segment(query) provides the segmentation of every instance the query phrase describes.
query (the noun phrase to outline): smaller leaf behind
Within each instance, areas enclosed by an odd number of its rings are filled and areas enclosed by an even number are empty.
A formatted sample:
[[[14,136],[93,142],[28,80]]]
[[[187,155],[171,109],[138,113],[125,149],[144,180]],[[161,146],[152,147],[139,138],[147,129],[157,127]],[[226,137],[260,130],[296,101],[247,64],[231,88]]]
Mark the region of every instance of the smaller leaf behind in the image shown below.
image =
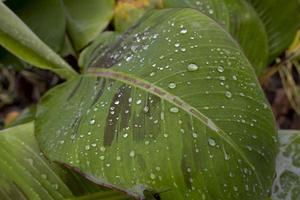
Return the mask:
[[[5,48],[18,57],[35,66],[41,68],[50,70],[56,73],[62,77],[67,79],[75,76],[76,72],[60,57],[36,36],[16,15],[7,7],[0,1],[0,25],[0,44]]]
[[[67,30],[71,40],[74,45],[76,50],[80,50],[90,42],[97,37],[98,34],[104,30],[110,21],[113,16],[114,8],[114,0],[107,0],[103,1],[95,0],[90,0],[85,2],[78,0],[64,0],[65,9],[65,13],[67,18]]]
[[[262,20],[265,26],[268,37],[269,51],[269,62],[271,62],[285,50],[292,42],[300,25],[300,2],[297,0],[288,0],[290,1],[282,0],[247,0],[255,9],[258,14]]]
[[[4,2],[31,30],[44,42],[52,49],[56,52],[60,51],[64,40],[66,21],[64,17],[64,13],[63,6],[60,0],[49,0],[45,1],[35,0],[10,0]]]

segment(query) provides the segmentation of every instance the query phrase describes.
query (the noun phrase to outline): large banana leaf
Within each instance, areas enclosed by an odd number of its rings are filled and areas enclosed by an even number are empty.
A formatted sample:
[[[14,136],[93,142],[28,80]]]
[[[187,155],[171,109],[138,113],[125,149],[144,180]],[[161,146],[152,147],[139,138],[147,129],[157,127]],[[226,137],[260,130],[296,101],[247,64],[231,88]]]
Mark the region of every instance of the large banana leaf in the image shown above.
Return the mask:
[[[55,72],[59,75],[65,78],[70,78],[75,76],[76,72],[62,59],[33,33],[14,13],[1,2],[0,3],[0,41],[0,45],[1,45],[20,58],[33,65],[38,67],[51,70]]]
[[[239,43],[258,74],[261,73],[264,68],[267,67],[268,53],[268,46],[266,33],[263,25],[256,12],[246,1],[242,0],[222,0],[224,1],[216,0],[184,0],[186,1],[178,0],[163,0],[165,7],[188,7],[193,8],[199,10],[204,13],[216,20],[231,33],[234,37]]]
[[[272,200],[300,200],[300,132],[295,130],[295,131],[291,130],[289,131],[280,131],[279,133],[280,151],[277,157],[277,162],[276,166],[277,176],[274,182],[273,189]]]
[[[296,34],[297,30],[300,26],[300,4],[299,0],[246,0],[254,6],[257,12],[265,25],[268,36],[269,46],[269,61],[272,61],[289,46],[292,42]]]
[[[137,198],[143,198],[147,193],[165,200],[171,199],[236,200],[263,200],[268,196],[274,175],[276,148],[276,135],[273,116],[257,80],[253,69],[241,50],[228,33],[213,20],[193,9],[167,9],[149,13],[137,24],[110,46],[103,49],[103,53],[91,62],[90,75],[84,75],[61,85],[50,91],[43,99],[38,107],[36,126],[36,135],[42,149],[51,160],[55,160],[75,168],[91,180],[97,183],[122,190]]]
[[[20,200],[24,199],[36,200],[34,199],[48,200],[55,199],[55,200],[68,198],[73,196],[71,192],[61,179],[52,168],[51,169],[48,162],[44,159],[39,150],[33,134],[33,123],[26,124],[7,129],[0,132],[0,153],[1,157],[0,168],[0,198],[6,200]]]
[[[85,46],[94,39],[95,39],[100,32],[104,30],[109,23],[112,18],[114,9],[115,0],[107,0],[103,1],[95,0],[89,0],[85,1],[77,0],[63,0],[65,6],[67,21],[67,28],[70,38],[75,46],[76,50],[79,50]]]

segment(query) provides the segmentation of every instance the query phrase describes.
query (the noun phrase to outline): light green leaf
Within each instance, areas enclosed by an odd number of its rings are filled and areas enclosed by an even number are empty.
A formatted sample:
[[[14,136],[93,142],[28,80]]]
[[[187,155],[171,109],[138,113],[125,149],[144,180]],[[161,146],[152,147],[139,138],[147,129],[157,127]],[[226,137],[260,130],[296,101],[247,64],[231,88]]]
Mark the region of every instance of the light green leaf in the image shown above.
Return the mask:
[[[49,0],[45,1],[37,0],[9,0],[4,2],[5,3],[35,34],[44,42],[55,51],[57,52],[61,49],[64,39],[66,23],[63,6],[60,0]]]
[[[77,51],[81,49],[94,39],[95,39],[100,32],[104,30],[109,23],[112,18],[115,1],[113,0],[104,0],[106,1],[92,0],[85,1],[77,0],[63,0],[65,6],[65,10],[67,19],[67,30],[69,34],[71,40],[74,44]]]
[[[292,42],[296,34],[297,30],[300,26],[300,4],[298,0],[247,0],[247,1],[251,3],[256,10],[265,25],[269,43],[269,62],[273,61],[276,57],[280,55]]]
[[[4,2],[29,28],[44,42],[51,48],[58,53],[60,51],[63,43],[65,32],[66,26],[66,22],[63,8],[62,4],[60,0],[49,0],[45,1],[35,0],[8,0]],[[21,69],[25,66],[20,60],[20,59],[14,56],[10,53],[4,50],[0,46],[0,62],[8,67],[12,67],[17,70],[17,69]]]
[[[265,30],[263,25],[256,12],[246,1],[242,0],[226,0],[222,1],[216,0],[188,0],[184,1],[180,0],[164,0],[164,7],[188,7],[196,9],[206,14],[216,20],[225,28],[229,31],[238,42],[241,46],[245,53],[247,57],[251,62],[257,74],[261,73],[263,69],[267,67],[268,53],[268,42]]]
[[[75,76],[76,72],[62,59],[46,45],[25,25],[18,17],[1,2],[0,3],[0,25],[0,44],[11,52],[15,55],[29,63],[37,67],[38,67],[50,70],[65,78],[71,78]]]
[[[48,162],[44,159],[39,150],[33,134],[33,123],[29,123],[0,131],[0,153],[1,157],[0,168],[0,197],[6,200],[26,199],[35,200],[35,199],[48,200],[55,199],[55,200],[68,198],[73,196],[68,188],[52,168],[51,169]]]
[[[277,175],[273,185],[273,189],[272,200],[296,200],[300,199],[300,130],[280,130],[279,133],[280,150],[277,159],[276,169]]]
[[[65,163],[76,168],[89,179],[99,184],[119,189],[137,198],[143,197],[147,194],[158,195],[164,200],[182,199],[231,200],[264,200],[269,194],[275,172],[276,142],[276,134],[273,116],[249,62],[233,39],[215,21],[193,9],[166,9],[148,13],[139,23],[128,32],[120,37],[116,42],[105,49],[106,54],[99,54],[98,58],[91,61],[90,75],[85,75],[56,87],[45,96],[38,107],[36,126],[36,135],[42,149],[50,159]]]

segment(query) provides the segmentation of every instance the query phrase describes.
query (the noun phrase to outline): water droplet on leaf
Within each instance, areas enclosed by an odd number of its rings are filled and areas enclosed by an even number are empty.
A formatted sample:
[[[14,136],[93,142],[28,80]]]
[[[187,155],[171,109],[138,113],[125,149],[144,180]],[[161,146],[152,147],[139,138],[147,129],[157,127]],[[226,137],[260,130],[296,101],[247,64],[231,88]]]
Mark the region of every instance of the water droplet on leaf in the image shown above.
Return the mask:
[[[196,64],[192,63],[190,64],[189,64],[187,68],[189,72],[190,70],[192,72],[193,71],[197,71],[198,70],[198,66]]]
[[[176,88],[176,84],[174,83],[169,83],[168,87],[171,89],[172,89]]]
[[[216,144],[215,140],[211,138],[208,138],[208,142],[210,146],[215,146]]]

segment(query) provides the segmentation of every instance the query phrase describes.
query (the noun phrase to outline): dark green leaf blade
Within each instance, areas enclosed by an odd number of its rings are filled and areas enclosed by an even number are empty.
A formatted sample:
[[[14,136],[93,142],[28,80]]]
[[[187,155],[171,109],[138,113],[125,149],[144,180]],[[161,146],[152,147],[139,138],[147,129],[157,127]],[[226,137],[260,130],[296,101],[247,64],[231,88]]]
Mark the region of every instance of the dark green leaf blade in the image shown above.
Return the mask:
[[[230,36],[212,19],[192,9],[168,9],[148,13],[141,22],[124,34],[117,42],[106,49],[106,54],[100,54],[98,58],[90,63],[95,63],[90,70],[92,74],[64,84],[49,92],[43,99],[38,108],[36,127],[36,135],[43,150],[50,159],[65,163],[79,169],[84,175],[97,183],[122,190],[136,197],[143,197],[145,190],[157,193],[164,199],[225,199],[263,200],[267,197],[273,180],[276,148],[274,119],[251,66],[239,47]],[[61,152],[69,152],[67,156]]]
[[[300,25],[300,4],[298,0],[288,0],[290,1],[282,0],[246,0],[253,5],[264,24],[268,36],[269,52],[269,62],[273,61],[276,57],[280,55],[292,42]]]

